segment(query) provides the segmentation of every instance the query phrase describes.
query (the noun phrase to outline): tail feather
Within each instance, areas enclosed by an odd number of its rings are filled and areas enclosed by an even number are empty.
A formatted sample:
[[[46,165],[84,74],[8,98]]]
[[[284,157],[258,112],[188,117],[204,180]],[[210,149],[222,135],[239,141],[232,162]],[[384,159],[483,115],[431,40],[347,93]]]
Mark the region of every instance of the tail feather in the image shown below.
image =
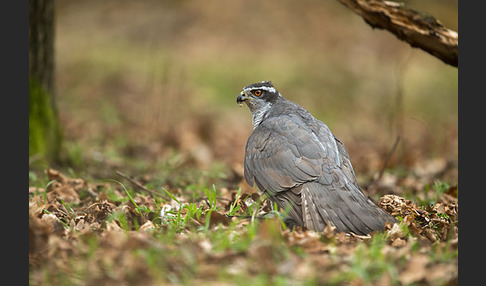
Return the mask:
[[[306,227],[318,231],[323,231],[328,221],[340,231],[348,232],[352,232],[363,235],[375,231],[381,231],[385,229],[386,222],[392,223],[396,222],[395,218],[384,211],[377,206],[358,189],[352,185],[348,186],[351,190],[336,189],[332,186],[324,186],[317,182],[308,182],[303,185],[301,193],[302,203],[303,220]]]

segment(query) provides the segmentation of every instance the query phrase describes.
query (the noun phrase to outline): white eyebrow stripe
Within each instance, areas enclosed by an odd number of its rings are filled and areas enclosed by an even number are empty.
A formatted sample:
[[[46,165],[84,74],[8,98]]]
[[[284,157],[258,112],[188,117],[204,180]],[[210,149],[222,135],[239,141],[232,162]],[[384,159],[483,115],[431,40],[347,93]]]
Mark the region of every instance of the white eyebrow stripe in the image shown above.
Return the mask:
[[[246,91],[250,91],[258,89],[264,90],[271,93],[275,93],[276,91],[277,90],[273,87],[261,86],[257,86],[259,87],[244,88],[245,93]]]

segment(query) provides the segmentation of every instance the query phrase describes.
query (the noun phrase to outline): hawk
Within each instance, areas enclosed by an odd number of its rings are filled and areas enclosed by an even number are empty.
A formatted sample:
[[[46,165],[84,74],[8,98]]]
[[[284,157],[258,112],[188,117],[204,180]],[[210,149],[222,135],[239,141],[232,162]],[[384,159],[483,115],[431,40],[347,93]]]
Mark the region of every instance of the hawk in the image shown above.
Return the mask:
[[[386,222],[395,223],[396,219],[373,203],[360,189],[348,154],[342,142],[332,134],[328,126],[314,117],[301,106],[283,97],[269,80],[245,86],[235,101],[241,106],[244,102],[251,112],[254,129],[246,142],[244,165],[244,174],[246,182],[252,187],[256,184],[263,193],[280,208],[288,212],[284,221],[288,227],[301,226],[320,232],[330,223],[338,231],[355,233],[361,235],[384,230]]]

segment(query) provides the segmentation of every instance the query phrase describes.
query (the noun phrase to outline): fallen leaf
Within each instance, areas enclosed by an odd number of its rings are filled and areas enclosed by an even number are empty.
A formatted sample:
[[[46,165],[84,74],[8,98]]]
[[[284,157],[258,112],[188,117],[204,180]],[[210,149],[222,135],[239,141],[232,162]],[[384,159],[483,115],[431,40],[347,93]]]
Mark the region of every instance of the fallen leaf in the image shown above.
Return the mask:
[[[399,279],[401,283],[406,285],[424,280],[425,280],[428,274],[427,265],[429,261],[428,257],[424,255],[416,255],[411,257],[410,261],[408,261],[405,270],[400,274]]]
[[[142,232],[151,232],[153,231],[155,227],[153,223],[151,222],[153,221],[147,220],[141,227],[140,225],[139,231]]]

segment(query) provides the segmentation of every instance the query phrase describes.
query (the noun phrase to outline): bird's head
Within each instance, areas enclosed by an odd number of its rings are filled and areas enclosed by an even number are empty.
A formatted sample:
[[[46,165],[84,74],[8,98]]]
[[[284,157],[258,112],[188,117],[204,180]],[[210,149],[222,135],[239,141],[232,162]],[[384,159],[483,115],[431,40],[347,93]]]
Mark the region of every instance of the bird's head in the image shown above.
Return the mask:
[[[251,84],[244,87],[238,96],[236,102],[240,105],[245,102],[252,112],[255,111],[276,101],[279,96],[281,96],[270,81],[261,81],[263,82],[255,83]]]

